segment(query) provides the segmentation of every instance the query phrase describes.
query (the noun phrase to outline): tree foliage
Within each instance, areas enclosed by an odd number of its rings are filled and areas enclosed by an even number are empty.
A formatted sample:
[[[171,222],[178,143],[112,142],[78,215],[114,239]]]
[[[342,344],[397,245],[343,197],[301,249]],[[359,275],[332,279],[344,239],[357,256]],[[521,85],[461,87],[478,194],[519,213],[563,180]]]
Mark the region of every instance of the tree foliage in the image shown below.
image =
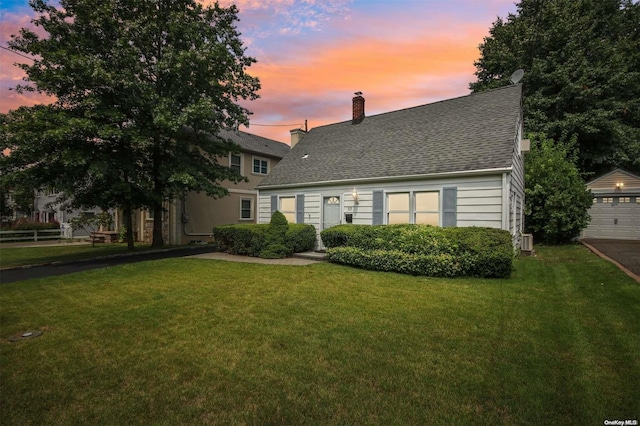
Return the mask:
[[[30,5],[39,15],[32,22],[48,34],[43,37],[25,28],[8,43],[12,50],[34,56],[33,62],[18,64],[27,74],[27,84],[18,86],[19,91],[37,90],[56,98],[53,104],[19,108],[7,114],[2,131],[0,149],[10,148],[11,154],[0,158],[0,169],[8,181],[16,182],[28,177],[39,184],[50,183],[63,192],[72,206],[111,208],[122,208],[126,219],[134,209],[144,207],[154,212],[153,246],[162,245],[163,202],[180,196],[189,190],[202,191],[215,198],[228,194],[220,184],[224,179],[236,182],[243,178],[216,160],[240,149],[236,144],[217,135],[223,129],[236,129],[240,123],[247,124],[249,112],[239,101],[255,99],[260,82],[245,71],[256,60],[246,56],[236,26],[237,7],[204,6],[194,0],[107,0],[99,2],[88,0],[61,0],[59,9],[44,0],[31,0]],[[131,222],[125,228],[132,230]]]
[[[540,135],[531,135],[531,151],[525,158],[525,219],[526,229],[534,235],[535,240],[554,244],[571,242],[588,225],[589,219],[588,210],[592,204],[592,194],[587,188],[576,167],[577,155],[575,149],[575,137],[567,143],[561,141],[557,143]]]
[[[517,12],[495,22],[480,47],[482,57],[475,63],[477,80],[469,86],[472,90],[479,91],[506,85],[511,74],[517,69],[525,69],[523,80],[525,125],[527,131],[544,133],[551,139],[560,140],[563,135],[576,135],[579,151],[578,164],[582,173],[598,175],[618,167],[636,172],[640,172],[640,3],[629,0],[521,0],[517,6]]]

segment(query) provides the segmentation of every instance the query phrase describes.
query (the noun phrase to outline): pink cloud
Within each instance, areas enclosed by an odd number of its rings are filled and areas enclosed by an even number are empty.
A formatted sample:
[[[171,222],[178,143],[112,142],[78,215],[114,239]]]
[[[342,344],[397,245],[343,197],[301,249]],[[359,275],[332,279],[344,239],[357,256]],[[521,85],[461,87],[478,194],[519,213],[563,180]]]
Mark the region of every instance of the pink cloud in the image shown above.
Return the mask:
[[[474,62],[479,54],[477,47],[498,15],[505,16],[507,11],[513,10],[513,0],[489,0],[482,2],[441,2],[439,11],[432,2],[406,2],[403,7],[389,7],[390,2],[355,3],[345,0],[320,1],[312,0],[237,0],[241,20],[238,24],[248,55],[257,57],[258,63],[249,68],[249,74],[259,77],[262,83],[261,98],[244,105],[252,111],[250,132],[285,142],[289,140],[289,130],[308,121],[310,128],[329,123],[350,119],[353,91],[364,91],[368,115],[394,110],[467,94],[469,82],[474,80]],[[22,71],[6,64],[17,61],[10,52],[0,51],[0,90],[2,94],[0,112],[22,105],[29,105],[43,101],[36,95],[19,95],[4,89],[19,82]],[[0,36],[5,44],[9,34],[28,24],[29,16],[14,16],[10,27],[3,21]],[[286,125],[282,127],[259,126],[255,124]],[[227,7],[233,0],[224,0],[220,3]]]

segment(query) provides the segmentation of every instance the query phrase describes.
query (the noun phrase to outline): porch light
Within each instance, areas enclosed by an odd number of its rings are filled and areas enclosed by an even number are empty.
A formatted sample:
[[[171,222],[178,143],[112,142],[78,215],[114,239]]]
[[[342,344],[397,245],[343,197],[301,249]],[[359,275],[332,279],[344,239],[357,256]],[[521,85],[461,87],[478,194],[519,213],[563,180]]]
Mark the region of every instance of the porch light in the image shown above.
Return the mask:
[[[624,185],[624,183],[622,182],[617,182],[616,184],[616,188],[619,189],[621,189]]]
[[[358,194],[356,188],[354,188],[352,194],[351,194],[353,199],[356,204],[358,204],[359,200],[358,199]]]

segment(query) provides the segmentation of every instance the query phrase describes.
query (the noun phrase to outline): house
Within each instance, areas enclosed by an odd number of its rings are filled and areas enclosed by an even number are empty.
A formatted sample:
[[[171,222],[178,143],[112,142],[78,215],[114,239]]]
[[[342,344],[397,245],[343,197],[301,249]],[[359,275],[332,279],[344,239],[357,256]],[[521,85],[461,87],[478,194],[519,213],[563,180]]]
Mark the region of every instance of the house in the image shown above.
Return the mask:
[[[290,150],[289,145],[241,131],[221,131],[221,136],[232,140],[242,148],[239,154],[231,154],[219,161],[236,170],[242,175],[248,178],[248,182],[240,182],[236,184],[226,181],[221,184],[228,189],[229,195],[218,200],[208,196],[204,193],[190,192],[182,199],[166,204],[163,227],[165,243],[174,245],[187,244],[197,241],[212,241],[212,228],[217,225],[229,224],[256,223],[257,199],[257,186]],[[153,220],[152,212],[140,209],[133,217],[133,227],[138,240],[152,242]],[[123,221],[120,215],[116,220],[120,227]]]
[[[416,223],[443,226],[482,226],[509,230],[513,236],[515,246],[519,246],[523,224],[524,186],[523,151],[528,150],[527,141],[522,141],[522,87],[518,84],[416,107],[370,116],[365,115],[365,100],[359,91],[352,100],[352,120],[318,127],[307,132],[292,129],[291,150],[265,179],[258,185],[258,223],[268,223],[274,210],[280,210],[290,222],[314,224],[318,234],[318,248],[323,249],[319,234],[322,230],[341,223],[374,224]]]
[[[593,204],[588,212],[591,218],[589,225],[582,232],[582,238],[594,238],[640,240],[640,177],[620,169],[616,169],[587,183],[587,187],[593,194]]]
[[[65,208],[61,202],[57,201],[61,193],[54,188],[49,188],[39,191],[35,191],[34,196],[34,204],[33,219],[37,222],[49,222],[56,221],[61,224],[61,229],[65,230],[64,234],[66,238],[88,237],[90,230],[86,229],[72,229],[69,224],[71,220],[83,214],[90,216],[98,214],[102,211],[100,208],[75,209]],[[113,213],[113,211],[108,212]]]

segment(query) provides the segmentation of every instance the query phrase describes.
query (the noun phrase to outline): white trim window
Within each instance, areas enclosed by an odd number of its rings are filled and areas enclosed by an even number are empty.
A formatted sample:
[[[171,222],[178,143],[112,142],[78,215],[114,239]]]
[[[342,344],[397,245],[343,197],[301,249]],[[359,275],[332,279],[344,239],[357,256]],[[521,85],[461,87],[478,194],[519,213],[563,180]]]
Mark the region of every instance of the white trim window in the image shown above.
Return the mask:
[[[439,226],[440,220],[440,210],[439,203],[440,195],[438,191],[434,191],[432,192],[418,192],[414,193],[414,207],[415,211],[414,216],[414,224],[425,224]]]
[[[286,218],[289,223],[296,223],[296,200],[294,196],[288,197],[281,197],[279,200],[279,210]]]
[[[387,193],[387,224],[427,224],[436,226],[440,225],[440,191],[427,191],[413,192],[409,192]]]
[[[269,160],[265,158],[253,156],[252,159],[252,173],[255,174],[263,175],[267,175],[269,171]]]
[[[240,175],[243,175],[242,162],[242,156],[243,155],[239,154],[230,153],[229,156],[229,167],[233,170]]]
[[[411,221],[410,206],[410,193],[387,193],[387,224],[397,224],[410,223]]]
[[[254,211],[253,207],[254,201],[252,198],[240,198],[240,220],[254,220]]]

